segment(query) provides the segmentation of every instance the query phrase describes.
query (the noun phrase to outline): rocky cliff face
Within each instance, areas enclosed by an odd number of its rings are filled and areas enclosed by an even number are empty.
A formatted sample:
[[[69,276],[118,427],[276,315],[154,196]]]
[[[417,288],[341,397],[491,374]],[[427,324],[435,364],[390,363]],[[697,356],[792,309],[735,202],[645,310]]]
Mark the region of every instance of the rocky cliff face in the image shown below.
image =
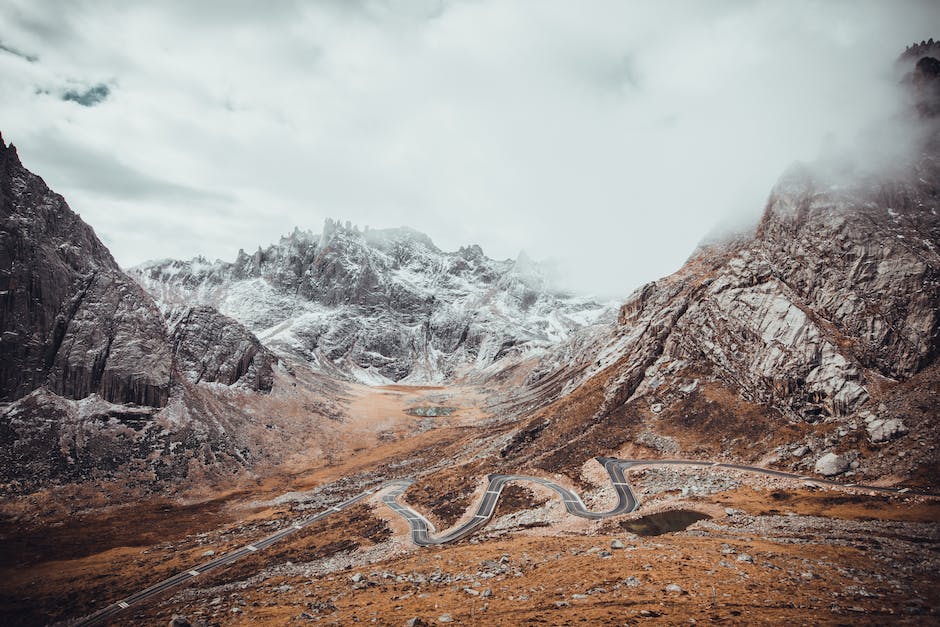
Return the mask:
[[[245,324],[269,346],[329,370],[346,373],[369,382],[393,381],[440,381],[470,370],[483,369],[508,356],[545,348],[566,338],[571,332],[612,314],[612,308],[552,290],[539,267],[523,256],[515,261],[496,261],[486,257],[479,246],[469,246],[451,254],[440,251],[428,237],[410,229],[364,230],[327,220],[321,235],[296,230],[277,244],[249,255],[241,251],[234,262],[162,261],[145,264],[131,271],[172,317],[177,308],[195,303],[210,305]]]
[[[792,168],[773,190],[755,233],[699,250],[678,273],[638,289],[621,308],[614,331],[576,349],[564,347],[531,372],[529,385],[558,400],[524,427],[505,455],[537,455],[550,467],[568,463],[578,448],[639,446],[663,453],[765,455],[769,449],[801,468],[813,470],[810,453],[846,449],[840,472],[871,469],[891,441],[913,432],[928,443],[937,436],[936,402],[907,402],[903,398],[924,398],[937,394],[936,367],[940,346],[940,136],[935,116],[934,86],[920,59],[909,58],[917,87],[909,118],[892,121],[917,132],[914,148],[905,158],[877,170],[844,160]],[[914,441],[905,468],[936,466],[937,455]],[[802,454],[791,456],[788,441]]]
[[[93,231],[40,178],[23,168],[15,149],[0,141],[0,401],[0,465],[0,491],[27,492],[57,483],[107,480],[149,489],[196,474],[209,477],[241,472],[253,465],[246,417],[237,405],[222,400],[227,391],[198,383],[218,383],[254,392],[272,390],[274,358],[246,328],[208,307],[184,311],[171,328],[151,297],[120,269]]]
[[[166,341],[164,320],[150,297],[123,273],[90,227],[71,211],[63,198],[50,190],[40,178],[24,169],[14,148],[0,141],[0,334],[0,399],[13,400],[44,384],[57,394],[78,399],[95,392],[112,402],[163,406],[167,401],[172,380],[172,354]]]
[[[213,308],[204,306],[188,309],[171,330],[171,340],[177,362],[192,383],[207,382],[216,382],[232,386],[239,382],[254,390],[269,391],[273,384],[272,366],[275,360],[254,335],[238,322],[221,314]]]

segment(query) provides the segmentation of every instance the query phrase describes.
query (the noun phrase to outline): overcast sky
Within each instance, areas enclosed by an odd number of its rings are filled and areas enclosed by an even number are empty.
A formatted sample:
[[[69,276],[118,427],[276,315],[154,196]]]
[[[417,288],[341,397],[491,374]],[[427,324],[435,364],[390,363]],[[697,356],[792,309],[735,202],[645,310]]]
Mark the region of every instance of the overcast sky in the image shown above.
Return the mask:
[[[581,289],[615,296],[678,268],[700,240],[720,223],[744,224],[758,216],[774,181],[790,163],[815,158],[823,146],[843,142],[894,106],[892,63],[906,44],[938,35],[938,2],[891,1],[664,2],[513,0],[326,0],[318,2],[168,1],[155,3],[7,0],[0,4],[0,130],[30,169],[44,177],[97,232],[124,267],[152,258],[205,256],[232,260],[238,249],[254,250],[298,226],[318,232],[326,216],[374,227],[409,225],[428,234],[445,251],[476,242],[493,258],[515,257],[522,248],[534,258],[558,258]]]

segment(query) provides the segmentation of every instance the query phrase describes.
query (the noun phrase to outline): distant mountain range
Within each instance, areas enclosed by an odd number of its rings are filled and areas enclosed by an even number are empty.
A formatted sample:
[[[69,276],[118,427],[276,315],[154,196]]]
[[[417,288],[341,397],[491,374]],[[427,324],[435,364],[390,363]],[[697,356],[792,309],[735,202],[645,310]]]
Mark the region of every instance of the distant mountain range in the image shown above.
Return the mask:
[[[488,370],[505,358],[527,356],[563,341],[574,331],[599,322],[613,323],[616,307],[555,290],[542,267],[522,254],[516,260],[496,261],[485,256],[479,246],[466,246],[455,252],[441,252],[427,236],[409,228],[365,230],[327,219],[320,234],[296,230],[276,244],[250,255],[241,250],[233,262],[209,262],[201,257],[187,261],[165,260],[143,264],[129,271],[154,296],[172,321],[182,310],[196,303],[212,306],[244,324],[273,350],[300,358],[325,371],[348,375],[365,382],[437,383]]]

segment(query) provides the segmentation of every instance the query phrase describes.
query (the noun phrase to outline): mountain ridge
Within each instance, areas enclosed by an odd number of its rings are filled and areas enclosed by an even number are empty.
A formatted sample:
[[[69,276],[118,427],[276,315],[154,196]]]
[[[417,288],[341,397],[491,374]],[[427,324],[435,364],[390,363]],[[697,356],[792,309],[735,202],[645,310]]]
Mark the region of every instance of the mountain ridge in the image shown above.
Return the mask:
[[[532,350],[543,349],[583,327],[612,317],[612,307],[552,288],[543,268],[522,254],[515,260],[489,260],[478,245],[465,246],[453,252],[442,252],[427,235],[408,227],[363,230],[328,219],[320,235],[297,229],[277,242],[250,255],[241,250],[233,262],[210,262],[198,257],[189,261],[161,260],[130,268],[130,273],[154,296],[171,319],[176,306],[193,302],[214,306],[251,328],[267,345],[325,369],[370,382],[439,382],[485,369],[508,356],[518,357]]]

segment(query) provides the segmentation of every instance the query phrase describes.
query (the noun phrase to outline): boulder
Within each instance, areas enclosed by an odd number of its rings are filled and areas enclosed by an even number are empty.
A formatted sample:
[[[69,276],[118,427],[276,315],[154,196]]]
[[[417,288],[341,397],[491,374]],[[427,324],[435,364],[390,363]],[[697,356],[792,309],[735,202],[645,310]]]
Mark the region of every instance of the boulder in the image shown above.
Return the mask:
[[[824,455],[817,460],[815,466],[815,472],[824,476],[833,476],[838,475],[847,471],[849,467],[849,461],[843,456],[831,452]]]
[[[880,418],[876,418],[866,422],[866,427],[870,440],[874,443],[880,443],[892,440],[902,436],[908,433],[908,429],[900,419],[894,418],[890,418],[884,419]]]

